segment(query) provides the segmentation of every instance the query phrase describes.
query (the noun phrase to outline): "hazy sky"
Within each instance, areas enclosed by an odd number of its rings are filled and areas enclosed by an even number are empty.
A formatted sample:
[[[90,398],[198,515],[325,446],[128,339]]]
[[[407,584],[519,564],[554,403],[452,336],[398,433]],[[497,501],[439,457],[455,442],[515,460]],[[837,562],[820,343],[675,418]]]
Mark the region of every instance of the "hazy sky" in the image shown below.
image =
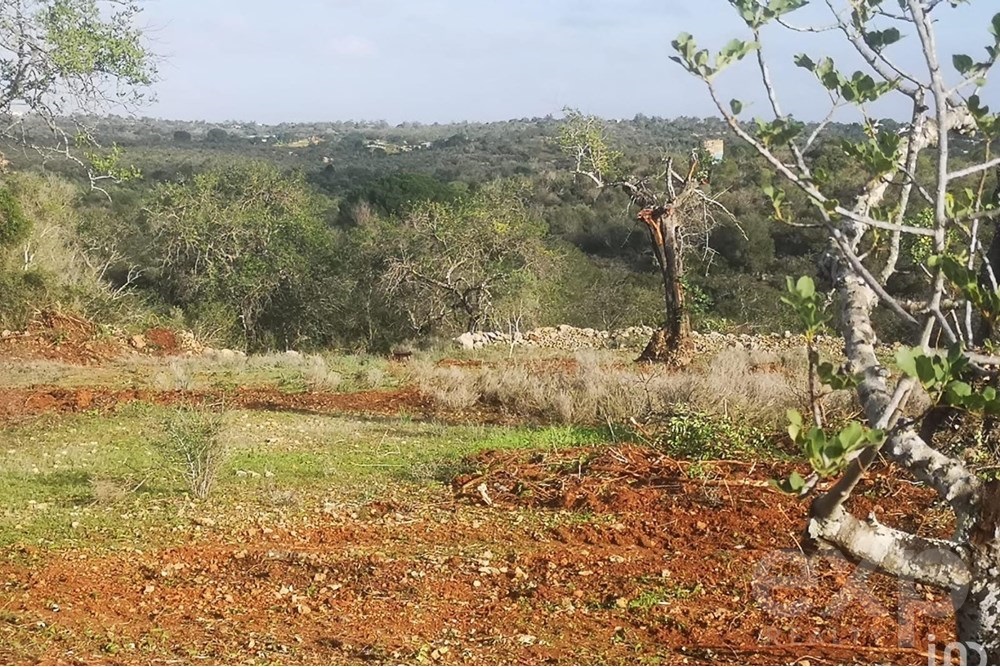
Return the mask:
[[[718,47],[733,37],[747,37],[747,28],[723,0],[149,0],[142,20],[154,51],[163,57],[155,102],[144,114],[177,119],[284,121],[385,119],[390,122],[415,121],[493,120],[558,114],[565,105],[605,117],[713,115],[715,110],[701,85],[669,60],[671,40],[681,31],[691,32],[704,45]],[[836,34],[805,35],[774,29],[765,49],[784,95],[786,110],[808,120],[826,113],[825,99],[811,76],[790,64],[793,54],[834,55],[850,73],[856,67],[851,52]],[[940,46],[948,55],[958,49],[980,60],[984,55],[989,19],[1000,7],[996,0],[973,0],[972,6],[941,12]],[[747,112],[764,114],[762,93],[749,60],[719,77],[726,99],[737,97],[753,104]],[[800,23],[829,19],[829,11],[823,3],[790,16]],[[900,60],[914,65],[916,55],[896,46]],[[901,107],[885,106],[881,112],[896,115]]]

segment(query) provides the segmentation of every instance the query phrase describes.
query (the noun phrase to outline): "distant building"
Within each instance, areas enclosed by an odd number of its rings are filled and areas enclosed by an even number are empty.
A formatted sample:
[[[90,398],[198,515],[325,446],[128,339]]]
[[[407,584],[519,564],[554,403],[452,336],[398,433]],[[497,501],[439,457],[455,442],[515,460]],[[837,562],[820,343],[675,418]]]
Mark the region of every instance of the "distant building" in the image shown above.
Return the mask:
[[[721,139],[705,139],[702,144],[703,149],[711,156],[714,162],[720,162],[723,160],[725,151],[725,142]]]

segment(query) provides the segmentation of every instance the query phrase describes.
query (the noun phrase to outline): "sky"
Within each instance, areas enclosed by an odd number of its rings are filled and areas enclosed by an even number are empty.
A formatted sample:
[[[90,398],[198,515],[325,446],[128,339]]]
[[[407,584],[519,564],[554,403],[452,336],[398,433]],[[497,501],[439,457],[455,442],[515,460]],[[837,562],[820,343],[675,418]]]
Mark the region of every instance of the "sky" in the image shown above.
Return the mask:
[[[489,121],[560,114],[565,106],[608,118],[630,118],[638,114],[666,117],[718,115],[702,84],[669,60],[672,39],[680,32],[693,33],[699,44],[718,49],[731,38],[749,39],[748,29],[725,0],[145,0],[140,24],[160,62],[154,102],[141,113],[164,118],[218,122],[237,120],[267,123],[350,120],[418,121],[422,122]],[[793,33],[775,26],[764,33],[765,49],[786,112],[806,121],[824,117],[830,102],[811,75],[791,64],[795,53],[833,57],[848,74],[859,67],[854,52],[839,33]],[[948,55],[960,50],[980,60],[992,38],[986,33],[990,18],[1000,7],[996,0],[972,0],[971,5],[953,9],[944,5],[937,28],[940,50]],[[739,97],[750,115],[766,115],[766,99],[751,58],[722,73],[717,81],[726,100]],[[799,25],[829,25],[831,14],[825,3],[814,0],[811,6],[788,16]],[[917,38],[912,34],[890,53],[926,77],[926,67],[912,48]],[[881,115],[900,117],[907,112],[901,103],[885,103],[875,110]],[[983,97],[1000,103],[996,84]]]

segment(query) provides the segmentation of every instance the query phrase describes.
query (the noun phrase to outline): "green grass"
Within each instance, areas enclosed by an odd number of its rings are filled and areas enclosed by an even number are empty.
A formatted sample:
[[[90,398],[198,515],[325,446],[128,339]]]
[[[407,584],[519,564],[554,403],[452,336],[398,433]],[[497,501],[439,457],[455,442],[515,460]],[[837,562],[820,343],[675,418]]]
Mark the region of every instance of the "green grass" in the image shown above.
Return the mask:
[[[216,516],[235,521],[260,513],[295,510],[286,505],[315,505],[332,495],[341,500],[371,496],[391,484],[410,487],[442,484],[459,471],[464,456],[483,450],[527,448],[551,449],[607,441],[601,430],[557,427],[539,429],[477,426],[451,426],[400,419],[371,421],[328,416],[237,410],[226,412],[221,436],[228,453],[211,496],[205,502],[189,498],[183,476],[158,445],[164,423],[174,408],[134,402],[106,416],[93,413],[48,416],[0,432],[0,547],[17,543],[47,545],[125,544],[177,540],[194,515]]]
[[[663,586],[645,590],[627,604],[629,609],[644,610],[660,605],[668,604],[672,600],[688,599],[704,592],[700,583],[689,586],[677,584],[672,586]]]

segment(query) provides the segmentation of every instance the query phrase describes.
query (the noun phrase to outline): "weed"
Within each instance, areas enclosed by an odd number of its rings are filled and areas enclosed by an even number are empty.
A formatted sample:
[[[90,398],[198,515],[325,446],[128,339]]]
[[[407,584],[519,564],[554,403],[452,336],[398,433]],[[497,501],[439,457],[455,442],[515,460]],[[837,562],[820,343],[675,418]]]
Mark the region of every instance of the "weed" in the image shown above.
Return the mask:
[[[330,391],[335,391],[339,388],[343,381],[342,376],[328,367],[324,358],[319,355],[308,355],[304,360],[301,371],[307,387],[311,391],[323,390]]]
[[[686,471],[687,476],[692,479],[705,480],[714,477],[716,471],[713,466],[700,460],[697,460],[690,465],[689,465]]]
[[[159,444],[166,457],[179,467],[191,493],[197,498],[203,499],[208,496],[217,480],[219,472],[225,460],[225,445],[220,437],[223,426],[221,415],[185,406],[174,410],[165,420],[163,426],[163,437]]]
[[[98,477],[90,479],[91,490],[91,494],[95,503],[99,505],[113,505],[125,499],[129,495],[129,490],[117,480],[106,477]]]
[[[739,422],[729,417],[713,415],[681,406],[677,406],[670,412],[648,418],[637,435],[645,437],[652,433],[653,445],[678,458],[701,459],[736,459],[759,458],[762,453],[775,454],[769,435],[757,427],[745,422]]]
[[[703,593],[703,586],[699,583],[691,586],[676,585],[645,590],[638,596],[630,601],[628,605],[629,609],[647,610],[655,606],[667,604],[673,600],[687,599]]]
[[[190,366],[177,359],[172,359],[168,365],[169,374],[168,378],[171,383],[169,389],[191,391],[194,387],[194,379],[192,370]]]

